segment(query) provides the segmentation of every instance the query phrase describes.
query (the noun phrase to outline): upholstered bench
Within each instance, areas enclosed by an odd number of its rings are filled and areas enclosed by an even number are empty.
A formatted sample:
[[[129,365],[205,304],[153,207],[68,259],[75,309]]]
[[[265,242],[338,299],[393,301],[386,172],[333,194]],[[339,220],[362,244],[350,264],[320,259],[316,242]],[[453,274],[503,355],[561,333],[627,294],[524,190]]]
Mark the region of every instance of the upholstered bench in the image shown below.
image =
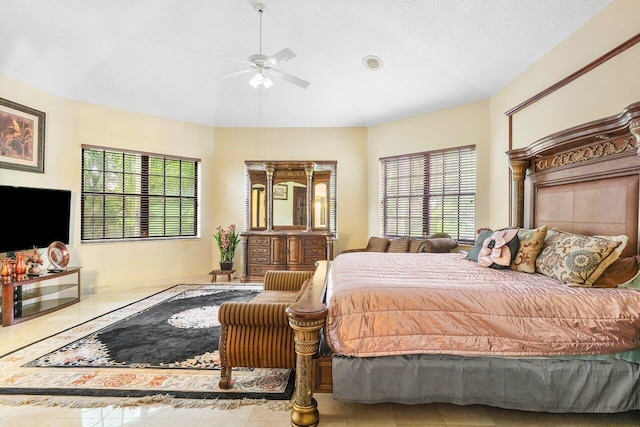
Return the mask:
[[[304,286],[313,275],[314,271],[268,271],[264,278],[264,290],[249,302],[226,302],[221,305],[218,314],[218,319],[221,324],[219,346],[221,373],[219,388],[226,389],[231,387],[232,367],[273,368],[283,368],[294,369],[296,359],[293,330],[289,326],[288,317],[285,310],[291,304],[297,300],[299,294],[304,290]]]

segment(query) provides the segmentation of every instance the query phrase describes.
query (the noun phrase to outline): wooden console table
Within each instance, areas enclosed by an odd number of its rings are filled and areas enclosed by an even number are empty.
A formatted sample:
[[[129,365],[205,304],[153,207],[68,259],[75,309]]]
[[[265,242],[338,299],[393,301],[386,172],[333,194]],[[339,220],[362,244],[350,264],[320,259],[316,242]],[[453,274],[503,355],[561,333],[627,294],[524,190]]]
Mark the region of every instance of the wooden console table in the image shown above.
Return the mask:
[[[81,267],[70,267],[65,270],[57,272],[46,271],[38,276],[25,276],[20,280],[13,280],[6,282],[2,282],[2,326],[8,326],[23,322],[66,307],[80,301],[80,273]]]

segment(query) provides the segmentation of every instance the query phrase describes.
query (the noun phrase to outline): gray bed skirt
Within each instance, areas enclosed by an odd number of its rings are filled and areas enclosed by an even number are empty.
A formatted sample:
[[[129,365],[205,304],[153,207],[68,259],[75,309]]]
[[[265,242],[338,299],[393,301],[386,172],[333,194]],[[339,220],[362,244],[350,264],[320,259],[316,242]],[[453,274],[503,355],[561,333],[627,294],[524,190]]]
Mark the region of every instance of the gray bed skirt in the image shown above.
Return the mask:
[[[552,412],[609,413],[640,409],[640,365],[618,359],[594,360],[539,358],[524,359],[489,357],[468,357],[441,355],[412,355],[369,358],[333,357],[333,395],[336,400],[365,403],[395,402],[405,404],[414,404],[438,402],[463,405],[479,404],[509,409]]]

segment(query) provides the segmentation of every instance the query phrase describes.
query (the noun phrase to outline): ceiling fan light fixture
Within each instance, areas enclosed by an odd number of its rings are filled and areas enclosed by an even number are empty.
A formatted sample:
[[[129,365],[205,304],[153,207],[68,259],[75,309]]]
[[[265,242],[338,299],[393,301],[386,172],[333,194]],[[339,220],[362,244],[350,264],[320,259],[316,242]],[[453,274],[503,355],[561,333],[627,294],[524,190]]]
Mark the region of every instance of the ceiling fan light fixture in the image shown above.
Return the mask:
[[[267,76],[265,76],[263,71],[259,71],[255,73],[255,74],[248,83],[254,88],[258,88],[261,84],[262,85],[267,89],[273,85],[273,81]]]
[[[249,83],[252,87],[256,88],[262,84],[263,84],[264,78],[263,74],[260,72],[256,72],[256,74],[250,79]]]

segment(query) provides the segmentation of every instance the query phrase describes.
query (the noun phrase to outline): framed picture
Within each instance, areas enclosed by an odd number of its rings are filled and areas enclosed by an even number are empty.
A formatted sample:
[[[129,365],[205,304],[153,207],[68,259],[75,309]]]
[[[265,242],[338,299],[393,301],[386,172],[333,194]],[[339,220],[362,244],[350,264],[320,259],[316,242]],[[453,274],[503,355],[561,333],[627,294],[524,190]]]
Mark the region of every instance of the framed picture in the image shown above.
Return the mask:
[[[287,200],[288,196],[288,186],[284,184],[276,184],[278,185],[274,185],[273,196],[275,200]]]
[[[0,97],[0,168],[20,170],[40,173],[44,173],[45,113]]]

